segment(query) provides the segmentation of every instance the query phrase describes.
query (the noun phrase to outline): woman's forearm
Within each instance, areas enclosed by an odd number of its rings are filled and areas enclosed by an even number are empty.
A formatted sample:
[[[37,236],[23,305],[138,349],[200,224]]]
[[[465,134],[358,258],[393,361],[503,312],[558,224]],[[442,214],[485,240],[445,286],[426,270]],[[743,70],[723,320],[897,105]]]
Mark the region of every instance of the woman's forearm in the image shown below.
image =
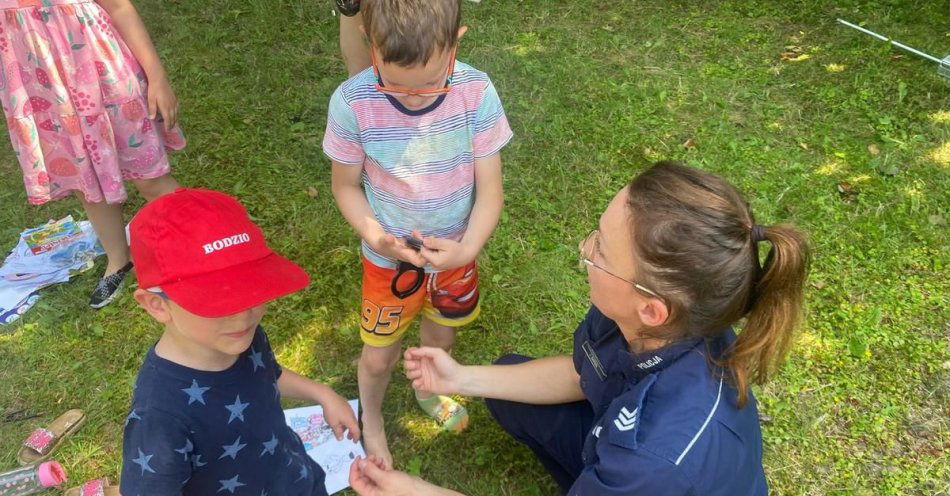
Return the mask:
[[[570,356],[565,355],[531,360],[520,364],[508,365],[466,366],[460,384],[460,394],[533,404],[555,404],[583,400],[584,396],[579,383],[579,378]]]

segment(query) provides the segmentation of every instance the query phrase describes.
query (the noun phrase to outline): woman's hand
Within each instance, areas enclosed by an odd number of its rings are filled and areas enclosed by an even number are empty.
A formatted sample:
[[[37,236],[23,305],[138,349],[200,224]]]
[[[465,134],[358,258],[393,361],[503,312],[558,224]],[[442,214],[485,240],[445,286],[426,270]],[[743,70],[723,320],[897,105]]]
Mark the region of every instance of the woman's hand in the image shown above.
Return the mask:
[[[356,458],[351,465],[349,477],[350,486],[359,496],[442,496],[459,495],[459,493],[434,486],[420,478],[411,476],[403,472],[386,470],[381,459],[372,455],[366,459]]]
[[[462,382],[465,368],[458,364],[444,349],[428,347],[418,348],[413,347],[406,350],[404,357],[404,364],[407,378],[411,380],[413,388],[419,391],[437,394],[457,394],[462,393]]]
[[[355,492],[361,496],[414,496],[413,488],[414,482],[411,476],[402,472],[394,471],[387,471],[382,460],[374,455],[370,455],[367,459],[356,458],[351,465],[349,479],[350,485]]]

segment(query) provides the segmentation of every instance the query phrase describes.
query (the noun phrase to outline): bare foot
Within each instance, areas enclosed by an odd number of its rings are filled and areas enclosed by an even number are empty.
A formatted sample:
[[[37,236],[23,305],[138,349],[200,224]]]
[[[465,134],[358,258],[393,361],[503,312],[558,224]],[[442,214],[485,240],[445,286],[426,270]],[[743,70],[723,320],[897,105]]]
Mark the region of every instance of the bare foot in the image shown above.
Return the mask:
[[[382,459],[387,471],[393,469],[393,458],[389,450],[383,422],[381,417],[371,418],[364,414],[363,419],[362,439],[367,455],[374,455]]]

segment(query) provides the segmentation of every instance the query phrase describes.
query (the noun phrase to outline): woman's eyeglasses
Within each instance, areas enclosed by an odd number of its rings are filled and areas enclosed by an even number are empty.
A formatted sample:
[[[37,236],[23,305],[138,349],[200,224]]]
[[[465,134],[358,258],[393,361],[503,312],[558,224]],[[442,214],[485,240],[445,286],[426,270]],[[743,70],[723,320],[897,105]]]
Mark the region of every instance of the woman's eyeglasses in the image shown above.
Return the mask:
[[[600,235],[599,230],[595,229],[588,234],[582,242],[580,246],[580,262],[581,266],[588,266],[596,268],[604,272],[633,286],[638,290],[649,295],[665,301],[664,298],[654,291],[636,282],[616,274],[603,266],[596,263],[592,260],[595,254],[599,252],[598,248]]]

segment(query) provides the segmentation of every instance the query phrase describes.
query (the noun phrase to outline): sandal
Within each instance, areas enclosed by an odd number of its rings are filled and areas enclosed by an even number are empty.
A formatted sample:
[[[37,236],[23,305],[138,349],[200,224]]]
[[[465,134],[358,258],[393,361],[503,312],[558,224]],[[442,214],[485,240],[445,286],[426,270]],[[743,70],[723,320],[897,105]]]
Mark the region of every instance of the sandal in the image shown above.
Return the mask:
[[[86,482],[83,485],[67,490],[64,496],[120,496],[119,487],[111,485],[111,484],[108,478],[104,478]]]
[[[30,412],[23,408],[11,408],[0,414],[0,423],[18,422],[46,415],[42,412],[38,413]]]
[[[82,410],[74,409],[66,412],[57,418],[46,428],[38,428],[25,440],[18,454],[18,460],[21,465],[33,464],[47,459],[63,441],[75,432],[85,421],[86,417]]]

